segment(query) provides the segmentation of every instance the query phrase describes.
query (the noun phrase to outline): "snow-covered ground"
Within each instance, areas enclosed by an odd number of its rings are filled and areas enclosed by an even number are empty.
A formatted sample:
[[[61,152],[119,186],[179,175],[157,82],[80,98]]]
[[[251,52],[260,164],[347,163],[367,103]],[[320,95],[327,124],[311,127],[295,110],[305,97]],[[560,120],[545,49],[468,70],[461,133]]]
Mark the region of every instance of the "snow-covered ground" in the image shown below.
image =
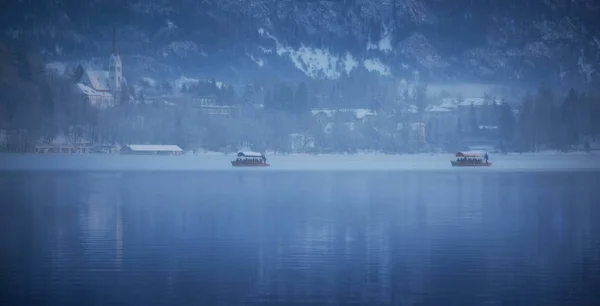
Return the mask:
[[[24,155],[10,154],[0,155],[0,171],[29,170],[73,170],[96,171],[173,170],[218,170],[241,171],[314,170],[434,170],[457,171],[532,171],[555,170],[582,170],[589,169],[600,170],[600,152],[588,154],[526,154],[490,155],[490,161],[494,164],[490,167],[478,168],[452,168],[449,161],[455,158],[450,154],[382,155],[378,154],[346,155],[267,155],[271,168],[232,168],[229,161],[236,158],[233,154],[226,155],[217,153],[196,155],[190,154],[179,156],[141,156],[119,155]]]

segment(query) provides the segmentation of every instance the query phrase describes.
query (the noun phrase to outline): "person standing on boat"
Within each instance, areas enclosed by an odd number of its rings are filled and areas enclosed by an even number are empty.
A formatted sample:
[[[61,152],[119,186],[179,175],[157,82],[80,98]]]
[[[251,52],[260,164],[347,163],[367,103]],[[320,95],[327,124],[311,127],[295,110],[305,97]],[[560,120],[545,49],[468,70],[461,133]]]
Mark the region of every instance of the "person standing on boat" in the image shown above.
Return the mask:
[[[489,159],[487,152],[486,152],[484,156],[484,158],[486,162],[486,165],[488,163],[488,159]]]

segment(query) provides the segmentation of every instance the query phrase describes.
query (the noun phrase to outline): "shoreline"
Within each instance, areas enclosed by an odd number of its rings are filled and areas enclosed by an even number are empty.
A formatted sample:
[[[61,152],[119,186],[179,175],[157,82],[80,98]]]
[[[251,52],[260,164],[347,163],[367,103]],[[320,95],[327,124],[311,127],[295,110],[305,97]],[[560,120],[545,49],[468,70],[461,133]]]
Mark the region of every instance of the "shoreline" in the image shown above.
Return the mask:
[[[178,156],[142,155],[96,154],[0,154],[0,172],[17,171],[263,171],[286,170],[302,171],[337,170],[435,170],[462,171],[531,170],[535,171],[550,170],[600,170],[600,156],[597,152],[587,153],[583,152],[557,153],[540,152],[536,153],[490,154],[490,161],[494,165],[485,169],[452,167],[449,162],[455,159],[454,154],[442,153],[403,154],[399,155],[371,154],[305,154],[267,155],[271,167],[263,168],[237,168],[231,167],[230,161],[235,158],[235,154],[186,154]]]

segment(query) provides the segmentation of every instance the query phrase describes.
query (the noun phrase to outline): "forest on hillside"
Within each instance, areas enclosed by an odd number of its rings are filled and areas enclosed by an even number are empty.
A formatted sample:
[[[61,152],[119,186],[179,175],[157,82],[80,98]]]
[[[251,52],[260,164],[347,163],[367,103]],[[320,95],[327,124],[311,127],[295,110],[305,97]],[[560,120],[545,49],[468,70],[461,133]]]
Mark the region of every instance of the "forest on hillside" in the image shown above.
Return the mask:
[[[297,132],[315,138],[315,151],[351,152],[358,150],[377,150],[389,152],[410,152],[406,130],[397,128],[415,121],[425,121],[423,114],[427,105],[438,103],[440,98],[428,96],[426,85],[417,86],[410,92],[406,90],[398,91],[395,83],[369,79],[368,75],[341,78],[335,81],[312,81],[295,84],[265,84],[258,80],[236,91],[231,85],[216,86],[214,81],[187,85],[180,91],[190,95],[214,95],[218,104],[239,106],[242,110],[239,117],[216,117],[192,112],[184,104],[170,109],[162,105],[140,103],[148,93],[128,87],[116,107],[105,110],[94,109],[72,90],[73,78],[45,72],[42,58],[23,45],[10,47],[6,44],[0,44],[0,128],[12,133],[11,141],[1,150],[22,152],[29,151],[42,139],[50,139],[60,133],[98,143],[175,143],[186,149],[207,148],[222,150],[248,144],[258,149],[289,150],[289,135]],[[589,147],[589,143],[600,136],[600,111],[600,97],[598,93],[582,92],[572,89],[565,94],[548,87],[541,87],[535,92],[524,96],[520,104],[492,103],[491,121],[500,129],[492,141],[504,151],[534,151],[544,147],[565,150],[579,146]],[[314,108],[346,109],[361,108],[369,109],[378,114],[373,120],[357,122],[350,126],[347,118],[335,117],[331,119],[333,128],[327,132],[309,111]],[[478,123],[471,118],[459,121],[454,137],[438,143],[451,143],[455,148],[464,145],[470,135],[463,134],[463,126],[472,125],[471,133],[477,133]],[[173,92],[174,88],[166,82],[155,86],[158,93]],[[404,111],[408,104],[417,107],[417,118],[407,116]],[[517,116],[511,108],[518,109]],[[153,86],[145,85],[147,91]]]

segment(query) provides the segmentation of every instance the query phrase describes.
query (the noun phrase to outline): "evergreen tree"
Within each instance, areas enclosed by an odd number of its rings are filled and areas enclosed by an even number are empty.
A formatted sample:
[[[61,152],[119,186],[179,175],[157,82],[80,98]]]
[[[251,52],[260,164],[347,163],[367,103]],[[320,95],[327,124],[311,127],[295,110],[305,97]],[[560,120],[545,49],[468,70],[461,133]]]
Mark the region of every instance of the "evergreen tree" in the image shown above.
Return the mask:
[[[515,120],[514,115],[510,107],[507,103],[504,103],[498,106],[500,114],[499,118],[500,138],[505,142],[512,142],[515,135]]]
[[[432,143],[434,142],[433,133],[433,128],[431,120],[429,119],[425,127],[425,135],[428,143]]]
[[[590,127],[590,134],[593,136],[594,140],[598,139],[600,136],[600,120],[597,119],[600,118],[600,97],[599,95],[595,95],[590,98],[590,109],[588,117],[589,117]]]
[[[555,102],[554,92],[549,87],[540,87],[535,97],[535,101],[533,110],[534,116],[530,119],[533,121],[535,137],[538,144],[543,144],[557,147],[559,143],[560,127],[557,123],[561,120]]]
[[[414,104],[417,108],[419,114],[422,115],[427,105],[427,86],[424,84],[420,84],[422,85],[417,85],[414,89],[413,95],[412,99]]]
[[[275,108],[274,103],[273,94],[271,90],[270,89],[266,89],[264,96],[263,107],[267,110],[272,110]]]
[[[462,143],[463,137],[463,130],[462,121],[460,117],[458,118],[457,127],[457,136],[459,143]]]
[[[519,117],[517,123],[517,135],[518,145],[519,151],[532,151],[536,150],[537,146],[537,141],[535,137],[534,125],[535,127],[533,110],[534,104],[532,95],[527,94],[523,99],[519,113]]]
[[[577,128],[577,121],[579,97],[578,93],[574,89],[570,89],[562,104],[560,108],[561,124],[561,146],[565,146],[574,144],[578,142],[579,134]]]
[[[244,91],[242,97],[243,104],[249,106],[255,104],[255,100],[256,92],[254,86],[250,85],[246,85],[244,89]]]
[[[294,94],[294,105],[292,111],[297,114],[308,111],[310,107],[309,108],[308,97],[308,89],[306,84],[307,83],[301,82],[296,89],[296,90]]]
[[[476,135],[479,130],[479,124],[477,118],[475,107],[473,103],[470,105],[469,114],[469,123],[472,135]]]
[[[275,88],[273,96],[273,105],[275,109],[288,112],[292,112],[293,103],[294,99],[294,93],[291,87],[287,84],[281,83]]]
[[[173,88],[170,82],[166,81],[165,81],[161,83],[160,88],[163,94],[170,95],[173,93]]]
[[[586,138],[584,142],[584,148],[585,152],[589,152],[588,153],[591,151],[591,146],[588,138]]]

